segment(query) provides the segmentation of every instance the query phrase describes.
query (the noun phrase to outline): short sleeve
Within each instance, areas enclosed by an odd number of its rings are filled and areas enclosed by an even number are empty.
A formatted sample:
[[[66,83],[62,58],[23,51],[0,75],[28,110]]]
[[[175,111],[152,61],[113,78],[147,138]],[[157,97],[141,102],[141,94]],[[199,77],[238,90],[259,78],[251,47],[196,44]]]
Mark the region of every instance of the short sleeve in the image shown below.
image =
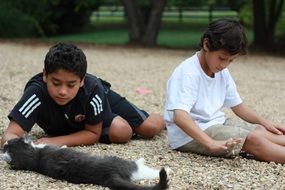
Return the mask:
[[[237,89],[236,85],[233,79],[230,74],[229,72],[228,74],[228,78],[226,88],[226,95],[223,107],[233,107],[241,103],[242,103],[242,101],[238,92]]]
[[[101,84],[99,85],[97,85],[97,86],[94,90],[88,101],[87,106],[86,119],[86,123],[91,124],[91,125],[96,124],[102,121],[103,121],[105,115],[109,113],[110,113],[110,107],[108,102],[107,97]]]
[[[188,112],[189,113],[195,103],[197,99],[199,82],[199,77],[198,77],[193,74],[186,74],[182,76],[181,77],[172,79],[172,78],[168,81],[167,90],[167,96],[166,109],[168,110],[181,109]]]
[[[8,117],[9,119],[14,121],[21,126],[23,130],[29,132],[33,126],[37,121],[37,118],[42,106],[43,94],[41,90],[41,87],[34,85],[30,85],[32,86],[27,87],[24,92],[21,98],[9,114]]]

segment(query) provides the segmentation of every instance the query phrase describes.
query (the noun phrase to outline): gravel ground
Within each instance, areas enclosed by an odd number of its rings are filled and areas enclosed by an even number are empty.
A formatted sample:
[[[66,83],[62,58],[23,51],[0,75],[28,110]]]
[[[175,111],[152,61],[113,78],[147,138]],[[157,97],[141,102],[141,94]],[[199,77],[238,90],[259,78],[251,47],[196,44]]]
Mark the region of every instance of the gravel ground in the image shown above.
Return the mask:
[[[168,166],[174,171],[169,175],[170,190],[208,189],[285,189],[285,166],[278,164],[261,162],[250,159],[239,158],[231,159],[211,158],[189,153],[182,153],[171,150],[167,143],[166,130],[159,135],[151,140],[137,139],[123,145],[112,144],[114,145],[97,144],[93,146],[73,148],[81,151],[96,155],[116,155],[123,158],[135,160],[141,157],[145,158],[147,165],[155,167]],[[135,48],[78,45],[86,52],[90,72],[112,83],[114,89],[139,106],[150,112],[163,113],[163,106],[166,81],[175,67],[182,61],[193,54],[193,51],[186,50],[147,49]],[[246,104],[253,108],[263,115],[275,121],[284,123],[285,109],[285,62],[284,58],[265,55],[248,55],[238,58],[229,68],[236,82],[241,96]],[[0,135],[8,123],[7,114],[22,94],[22,90],[27,80],[34,74],[42,70],[44,57],[51,44],[38,44],[0,42],[0,63],[1,67],[0,74]],[[8,165],[0,160],[0,189],[105,189],[99,186],[89,185],[78,185],[52,179],[36,173],[25,171],[16,171],[10,170]],[[152,90],[150,94],[146,95],[137,94],[135,88],[142,87]],[[39,128],[35,127],[32,132],[35,137],[39,136],[43,133]],[[141,181],[140,184],[155,184],[156,180],[150,181]],[[227,115],[237,121],[239,120],[230,112],[226,110]]]

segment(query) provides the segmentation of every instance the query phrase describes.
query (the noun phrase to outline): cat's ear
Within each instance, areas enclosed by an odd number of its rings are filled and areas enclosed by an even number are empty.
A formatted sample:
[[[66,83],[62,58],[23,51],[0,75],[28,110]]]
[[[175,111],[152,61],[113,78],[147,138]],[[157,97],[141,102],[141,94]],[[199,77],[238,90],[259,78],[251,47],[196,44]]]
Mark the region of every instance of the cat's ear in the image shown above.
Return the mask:
[[[25,132],[23,138],[25,143],[27,144],[31,144],[31,142],[32,142],[30,137],[29,136],[27,132]]]

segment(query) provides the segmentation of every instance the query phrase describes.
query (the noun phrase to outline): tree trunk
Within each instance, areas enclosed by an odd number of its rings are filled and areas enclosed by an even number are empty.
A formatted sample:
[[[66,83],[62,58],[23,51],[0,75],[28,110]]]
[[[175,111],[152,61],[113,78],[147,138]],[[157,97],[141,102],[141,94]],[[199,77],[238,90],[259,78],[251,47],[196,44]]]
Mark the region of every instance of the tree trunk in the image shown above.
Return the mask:
[[[253,0],[254,23],[254,45],[263,49],[268,50],[272,50],[274,47],[274,38],[276,26],[281,14],[284,2],[284,0],[271,0],[270,3],[268,13],[268,17],[266,17],[266,12],[264,0]]]
[[[264,42],[264,40],[266,37],[266,22],[265,13],[264,0],[253,0],[253,4],[254,22],[254,45],[257,46],[263,46]]]
[[[281,15],[283,4],[284,1],[282,0],[272,0],[270,4],[269,13],[269,15],[267,27],[267,36],[266,41],[269,48],[272,48],[274,45],[274,41],[275,29],[278,21]]]
[[[163,11],[166,4],[166,0],[153,0],[151,1],[151,5],[148,9],[148,7],[141,7],[139,6],[137,1],[135,0],[122,0],[123,6],[124,6],[124,10],[128,20],[129,39],[129,43],[132,44],[149,46],[153,46],[157,44],[157,39],[160,28],[161,20]]]
[[[145,31],[145,26],[144,21],[139,8],[136,1],[134,0],[122,0],[123,6],[124,6],[124,10],[128,20],[129,39],[129,43],[131,43],[135,44],[140,43],[141,39],[143,35],[144,29]]]
[[[157,44],[157,40],[158,34],[160,30],[161,21],[162,17],[162,13],[163,13],[166,2],[165,0],[152,0],[152,7],[148,20],[147,26],[143,36],[142,41],[143,45],[152,46],[156,45]]]

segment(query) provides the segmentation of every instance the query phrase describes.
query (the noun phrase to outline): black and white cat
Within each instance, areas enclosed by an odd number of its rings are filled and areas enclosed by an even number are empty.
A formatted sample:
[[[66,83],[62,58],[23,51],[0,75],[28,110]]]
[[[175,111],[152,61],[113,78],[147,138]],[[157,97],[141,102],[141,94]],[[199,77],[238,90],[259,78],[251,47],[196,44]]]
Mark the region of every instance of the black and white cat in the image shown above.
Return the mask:
[[[65,180],[72,183],[77,183],[94,184],[104,186],[114,190],[164,190],[168,188],[167,171],[163,168],[160,170],[154,169],[144,165],[144,159],[140,159],[136,161],[125,160],[121,158],[113,156],[93,156],[67,148],[59,148],[54,146],[44,145],[36,145],[30,140],[28,136],[21,138],[12,139],[4,144],[2,157],[6,162],[10,164],[11,168],[17,170],[28,170],[37,172],[51,177],[56,179]],[[155,178],[160,178],[159,183],[151,187],[136,185],[133,181],[145,179],[153,179]]]

